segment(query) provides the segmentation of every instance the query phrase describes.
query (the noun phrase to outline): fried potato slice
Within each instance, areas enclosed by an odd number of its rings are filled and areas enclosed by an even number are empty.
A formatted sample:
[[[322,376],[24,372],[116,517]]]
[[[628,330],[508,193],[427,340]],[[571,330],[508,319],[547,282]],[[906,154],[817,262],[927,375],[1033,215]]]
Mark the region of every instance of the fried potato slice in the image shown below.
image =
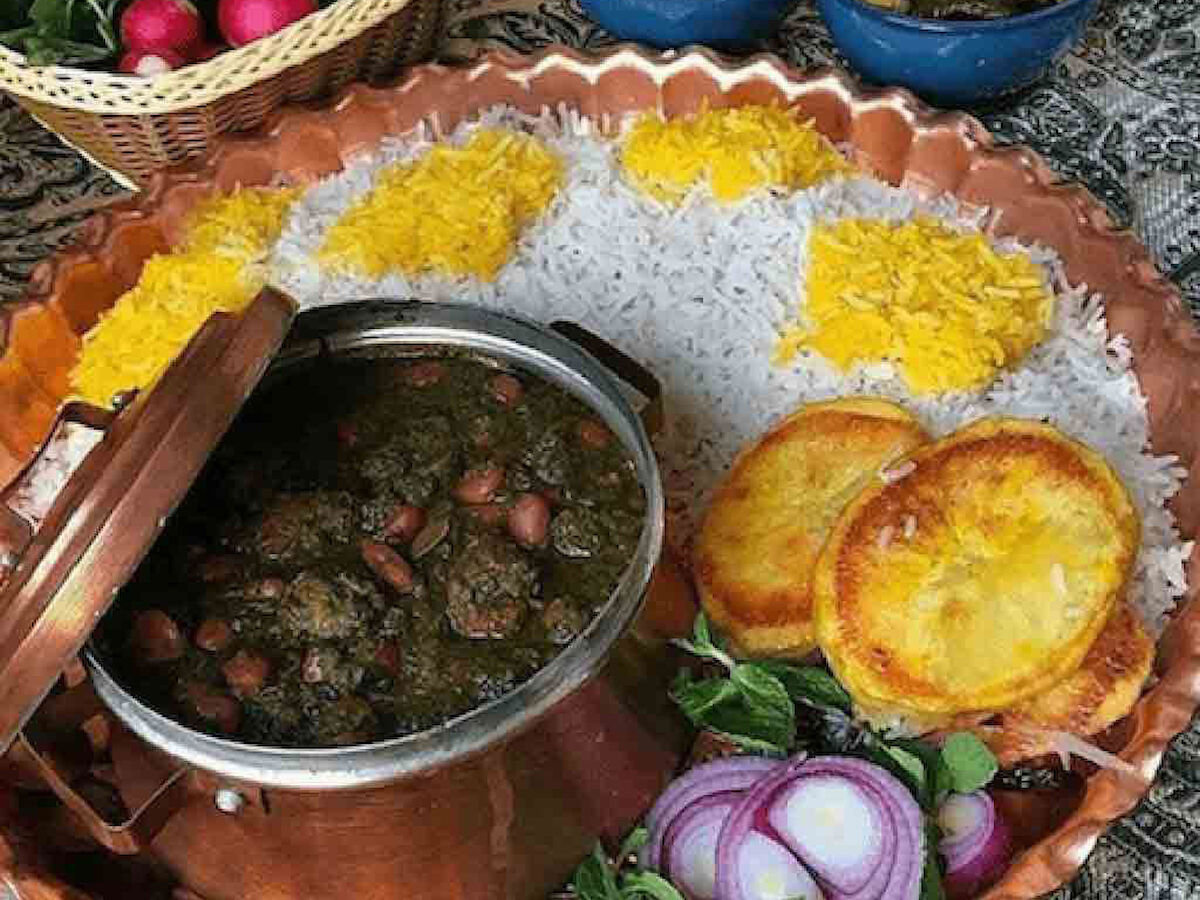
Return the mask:
[[[1120,598],[1135,558],[1141,527],[1127,490],[1103,458],[1045,423],[994,417],[980,421],[909,454],[851,502],[835,523],[818,561],[814,585],[817,631],[820,647],[840,680],[864,709],[928,719],[970,712],[996,712],[1043,692],[1077,670]]]
[[[1102,732],[1128,713],[1137,701],[1150,673],[1155,655],[1155,645],[1137,613],[1127,603],[1121,603],[1085,656],[1082,665],[1059,684],[972,729],[988,744],[1003,766],[1054,752],[1053,732],[1065,732],[1086,738]]]
[[[699,530],[694,549],[694,573],[704,610],[726,635],[737,653],[756,656],[802,656],[816,647],[812,615],[812,570],[830,527],[844,506],[889,462],[930,439],[917,421],[904,409],[889,402],[867,398],[848,398],[803,406],[740,453],[714,497]]]

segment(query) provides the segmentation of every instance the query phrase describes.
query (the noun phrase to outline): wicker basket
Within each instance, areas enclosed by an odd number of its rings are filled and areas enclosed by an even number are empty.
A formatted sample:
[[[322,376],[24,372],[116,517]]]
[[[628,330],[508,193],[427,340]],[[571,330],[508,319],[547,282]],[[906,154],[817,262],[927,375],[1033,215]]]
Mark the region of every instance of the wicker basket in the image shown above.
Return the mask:
[[[442,0],[341,0],[272,35],[204,62],[159,76],[140,77],[57,66],[31,67],[20,54],[0,46],[0,86],[39,121],[101,165],[140,185],[155,171],[205,152],[216,135],[256,128],[280,105],[322,97],[355,80],[378,81],[430,55],[438,29]]]

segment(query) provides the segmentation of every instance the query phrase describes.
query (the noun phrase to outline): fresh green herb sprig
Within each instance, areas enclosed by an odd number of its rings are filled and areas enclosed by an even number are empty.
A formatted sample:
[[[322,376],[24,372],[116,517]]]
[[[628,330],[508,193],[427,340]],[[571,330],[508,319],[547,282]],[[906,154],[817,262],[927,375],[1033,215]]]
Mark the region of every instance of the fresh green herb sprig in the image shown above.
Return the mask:
[[[21,23],[0,33],[0,43],[24,55],[31,65],[72,64],[84,65],[111,58],[119,52],[120,44],[117,35],[118,10],[126,0],[31,0],[22,17],[11,16],[10,21]]]
[[[571,885],[577,900],[640,900],[645,897],[654,900],[684,900],[682,894],[664,878],[656,873],[627,867],[627,863],[644,845],[648,837],[648,831],[640,826],[627,837],[615,859],[610,861],[599,843],[575,872]]]
[[[798,666],[775,660],[738,661],[718,645],[702,612],[695,621],[692,637],[675,643],[699,658],[719,663],[725,670],[723,675],[696,679],[688,669],[681,670],[672,687],[671,696],[692,724],[718,733],[746,750],[781,755],[798,748],[814,753],[858,756],[879,764],[903,780],[926,811],[934,811],[950,791],[968,793],[988,785],[998,768],[995,757],[979,739],[970,733],[952,733],[939,748],[920,740],[889,736],[853,719],[851,697],[832,675],[822,668]]]
[[[831,675],[816,667],[796,667],[773,661],[737,662],[714,642],[706,616],[702,613],[696,617],[691,640],[676,640],[677,645],[700,658],[717,662],[725,669],[725,675],[695,680],[688,669],[681,670],[671,689],[671,697],[694,725],[719,733],[745,750],[770,754],[785,754],[797,746],[797,703],[823,708],[830,707],[848,712],[851,704],[850,697]]]

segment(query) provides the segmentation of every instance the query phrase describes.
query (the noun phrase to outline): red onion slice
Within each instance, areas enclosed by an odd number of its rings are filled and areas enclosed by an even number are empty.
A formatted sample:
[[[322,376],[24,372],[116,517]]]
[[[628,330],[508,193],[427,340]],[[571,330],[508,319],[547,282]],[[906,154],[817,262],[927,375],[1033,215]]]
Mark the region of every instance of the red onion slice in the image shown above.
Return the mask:
[[[664,841],[664,874],[677,886],[688,900],[714,900],[716,889],[716,853],[718,837],[726,819],[741,795],[737,793],[728,793],[698,800],[677,816],[667,832]]]
[[[786,896],[825,897],[838,900],[917,900],[924,866],[924,832],[921,811],[906,787],[886,770],[863,760],[841,757],[823,757],[805,761],[797,759],[764,777],[738,804],[730,814],[719,837],[717,853],[717,900],[775,900]],[[802,804],[788,801],[809,793],[804,781],[819,780],[822,784],[814,796],[831,799],[830,780],[845,780],[847,796],[875,808],[874,814],[859,814],[860,821],[878,824],[878,836],[867,835],[867,845],[855,857],[849,844],[838,845],[836,858],[824,858],[823,850],[832,845],[825,837],[813,841],[803,817],[812,812]],[[802,880],[796,870],[807,872],[801,861],[804,857],[823,880],[794,895],[772,893],[777,886],[787,884],[789,890]],[[750,865],[767,867],[760,873],[747,869]]]
[[[825,884],[833,889],[833,896],[853,897],[879,882],[886,881],[895,847],[894,823],[879,795],[867,787],[844,777],[815,775],[797,778],[788,789],[782,791],[770,808],[768,818],[775,831],[798,858]],[[877,893],[881,884],[866,894]]]
[[[736,886],[736,893],[717,893],[721,900],[824,900],[824,896],[816,882],[807,870],[782,844],[760,832],[752,830],[746,833],[736,852],[736,875],[730,882]],[[723,878],[720,884],[727,885]]]
[[[877,898],[889,900],[908,900],[919,897],[924,867],[924,820],[919,806],[907,788],[889,772],[877,765],[863,760],[844,757],[822,757],[811,760],[804,770],[805,776],[828,775],[847,777],[860,785],[868,795],[874,794],[886,819],[883,826],[888,837],[889,850],[883,857],[883,862],[861,891],[841,891],[831,884],[827,892],[832,900],[873,900]]]
[[[993,800],[985,790],[967,794],[953,794],[944,801],[938,812],[938,822],[945,836],[938,846],[947,863],[944,887],[948,897],[954,900],[973,897],[990,885],[1006,870],[1012,855],[1012,841],[1009,829],[997,812]]]
[[[641,860],[643,867],[660,871],[663,863],[665,835],[677,816],[698,800],[718,794],[740,794],[751,787],[766,774],[783,765],[781,761],[760,757],[736,756],[711,761],[693,768],[670,784],[652,807],[645,820],[649,835]]]

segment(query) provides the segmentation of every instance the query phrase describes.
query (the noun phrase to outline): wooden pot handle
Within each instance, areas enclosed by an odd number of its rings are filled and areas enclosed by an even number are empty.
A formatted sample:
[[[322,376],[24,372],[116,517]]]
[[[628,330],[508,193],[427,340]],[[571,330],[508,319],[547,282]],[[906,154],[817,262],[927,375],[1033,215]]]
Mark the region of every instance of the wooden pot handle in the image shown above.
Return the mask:
[[[32,764],[44,783],[79,820],[95,840],[110,851],[125,855],[135,855],[145,850],[170,819],[185,804],[188,794],[188,768],[175,769],[162,783],[124,822],[110,823],[56,771],[39,748],[59,734],[78,728],[103,708],[90,683],[86,681],[50,699],[34,725],[17,735],[15,746]]]

